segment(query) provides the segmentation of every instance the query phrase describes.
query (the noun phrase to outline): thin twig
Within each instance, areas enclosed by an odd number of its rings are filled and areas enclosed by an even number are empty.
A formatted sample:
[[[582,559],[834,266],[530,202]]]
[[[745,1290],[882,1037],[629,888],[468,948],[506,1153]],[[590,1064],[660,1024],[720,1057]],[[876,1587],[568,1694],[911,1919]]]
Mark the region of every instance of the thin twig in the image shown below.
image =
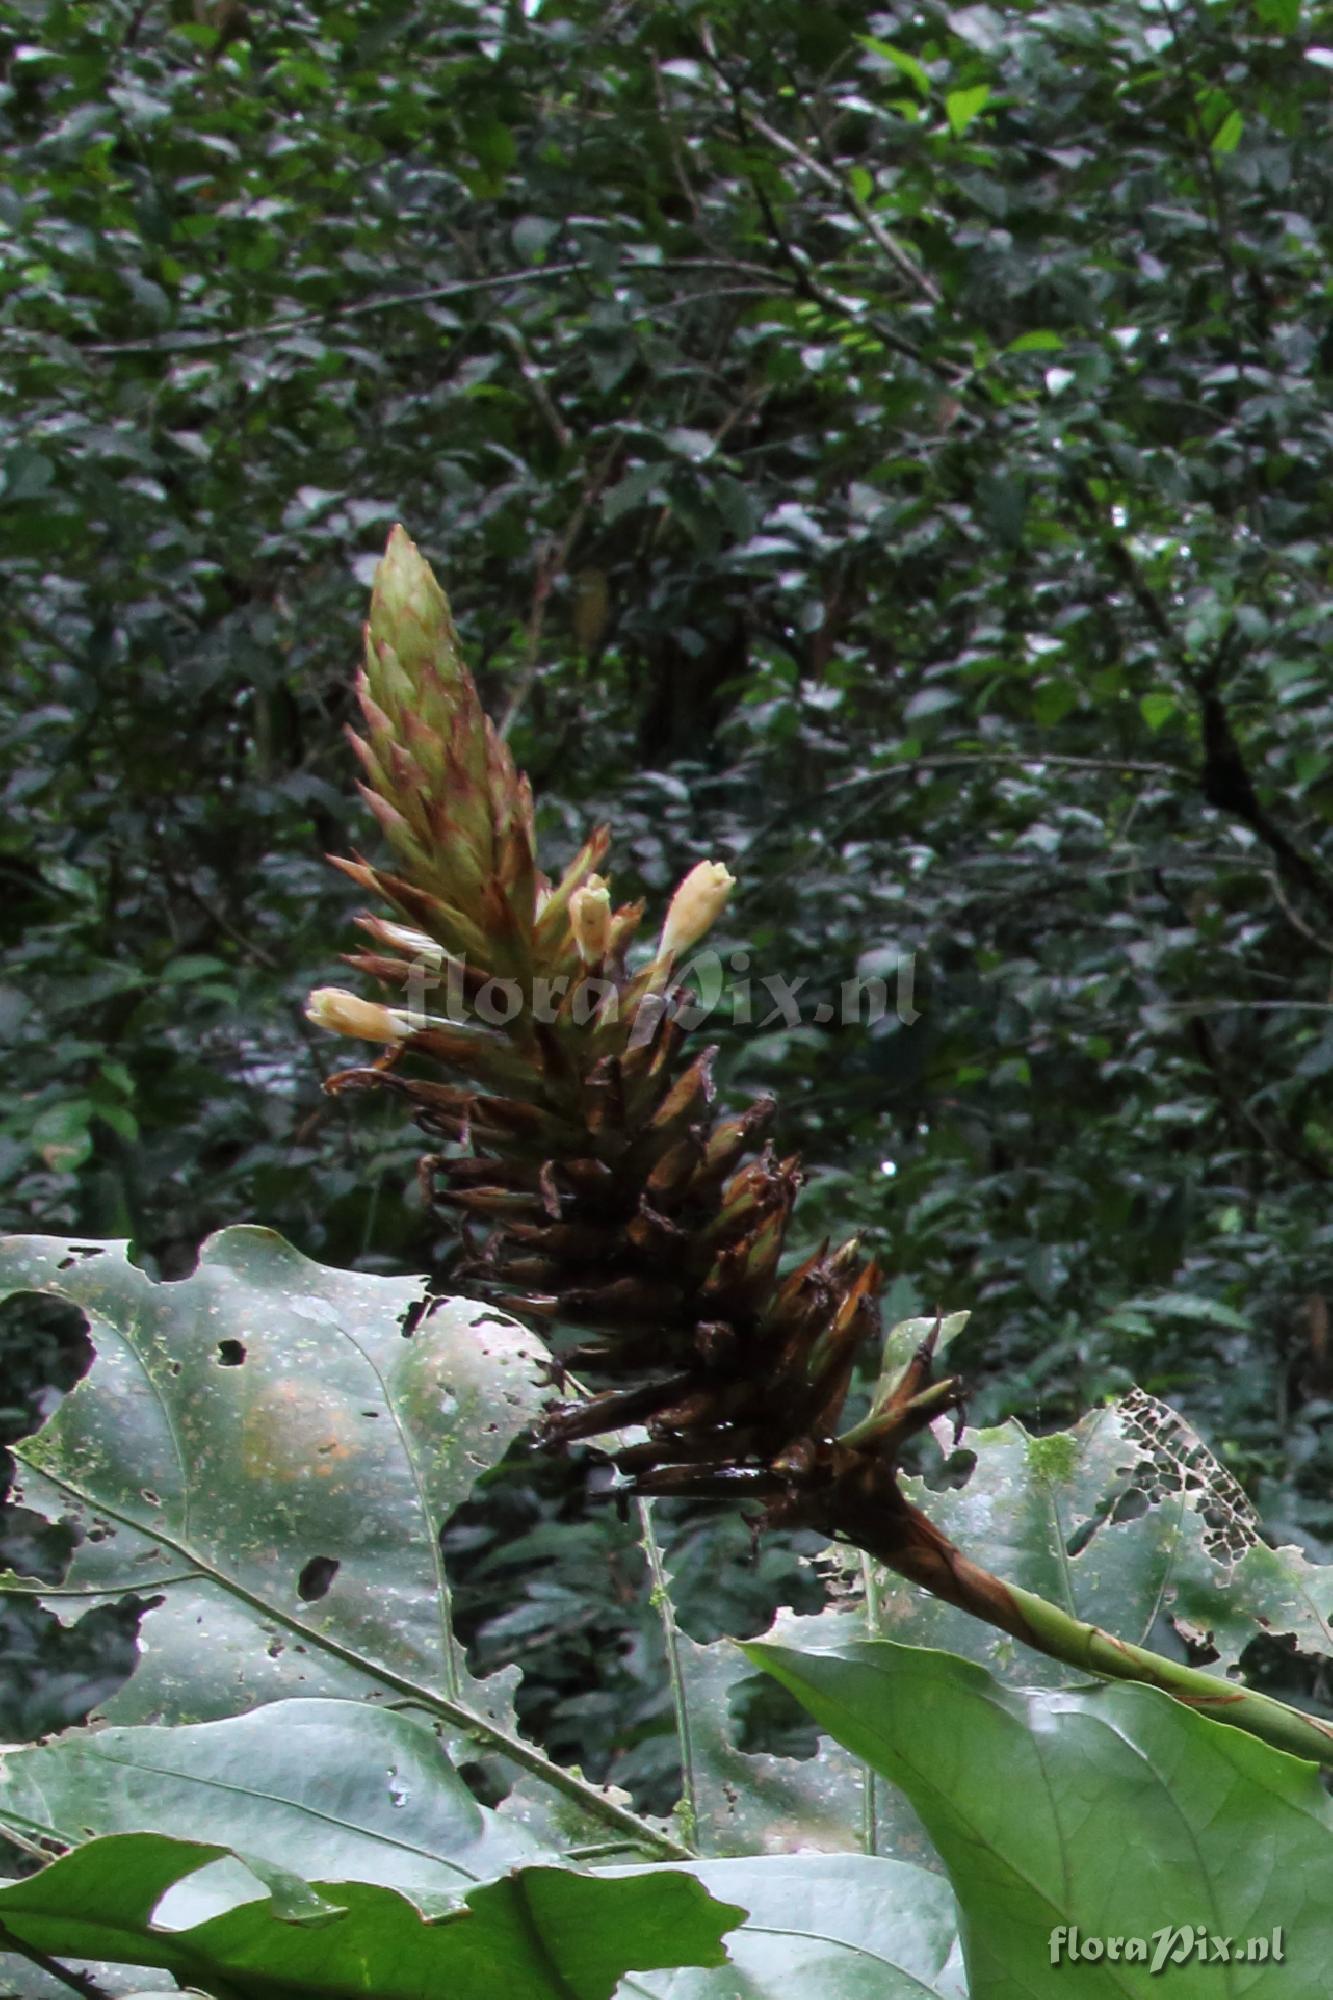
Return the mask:
[[[533,360],[528,345],[518,330],[505,320],[492,321],[495,332],[510,350],[537,409],[550,430],[559,450],[567,450],[572,440],[572,433],[563,418],[538,367]]]
[[[623,439],[617,436],[585,484],[565,531],[557,541],[546,545],[538,560],[526,635],[524,667],[505,708],[497,733],[506,740],[535,683],[540,668],[540,647],[547,605],[555,581],[567,565],[571,553],[590,512],[615,467],[623,448]]]
[[[558,264],[526,267],[475,279],[453,281],[407,293],[393,293],[340,306],[281,316],[244,328],[223,330],[183,329],[150,339],[120,342],[70,343],[79,354],[99,355],[184,353],[245,344],[252,340],[276,337],[311,327],[329,325],[355,317],[481,293],[509,286],[592,272],[593,267],[584,260],[571,260]],[[751,277],[773,277],[766,267],[731,258],[704,257],[667,260],[651,264],[629,257],[618,269],[625,272],[674,275],[698,271],[719,272]],[[48,346],[54,335],[48,328],[0,327],[0,339]]]
[[[760,826],[741,852],[761,846],[772,834],[808,810],[823,810],[830,799],[914,776],[918,772],[971,766],[1016,771],[1042,765],[1119,774],[1158,776],[1194,785],[1194,773],[1173,764],[1138,759],[1092,758],[1045,753],[997,752],[944,753],[906,760],[898,764],[841,781],[808,798],[788,801],[782,812]]]
[[[1333,1001],[1301,1001],[1255,1000],[1247,998],[1201,997],[1153,1003],[1162,1010],[1195,1014],[1223,1012],[1261,1012],[1309,1011],[1320,1013],[1333,1012]]]
[[[1265,1153],[1292,1161],[1313,1181],[1327,1183],[1333,1176],[1330,1166],[1279,1127],[1271,1127],[1233,1081],[1206,1020],[1204,1014],[1244,1008],[1248,1011],[1299,1011],[1315,1003],[1247,1001],[1164,1003],[1169,1011],[1187,1011],[1186,1027],[1197,1055],[1211,1077],[1218,1100],[1235,1125],[1243,1125],[1258,1138]],[[1327,1004],[1318,1011],[1333,1011]]]
[[[407,293],[389,295],[259,323],[252,327],[215,332],[185,329],[150,340],[122,342],[77,344],[79,352],[96,355],[185,352],[203,348],[238,345],[257,338],[272,337],[378,312],[492,290],[509,285],[577,274],[589,268],[582,260],[501,273],[475,280],[455,281]],[[46,342],[51,339],[50,331],[11,327],[3,330],[6,337]]]
[[[1094,526],[1104,553],[1127,587],[1145,618],[1188,684],[1190,677],[1189,666],[1182,653],[1176,630],[1157,593],[1148,582],[1131,550],[1108,522],[1105,514],[1082,473],[1070,470],[1070,485],[1075,497]]]
[[[1177,780],[1192,780],[1193,774],[1183,767],[1164,761],[1129,758],[1091,757],[1042,752],[996,752],[939,753],[911,759],[830,787],[825,794],[872,783],[905,772],[946,768],[957,765],[1010,765],[1024,768],[1043,765],[1094,771],[1164,776]]]
[[[903,276],[907,277],[917,291],[932,304],[942,304],[942,296],[931,277],[918,265],[839,174],[828,168],[771,125],[751,108],[747,108],[747,116],[754,130],[771,145],[805,167],[832,190],[838,192],[876,244]]]
[[[1324,953],[1333,956],[1333,942],[1319,935],[1302,919],[1289,900],[1276,871],[1268,871],[1265,876],[1274,895],[1290,925],[1308,942]]]
[[[1333,881],[1321,864],[1301,850],[1272,816],[1258,795],[1218,685],[1239,639],[1235,620],[1230,620],[1208,659],[1201,661],[1189,657],[1159,596],[1147,580],[1133,551],[1108,522],[1104,511],[1082,474],[1074,472],[1069,481],[1076,498],[1096,528],[1101,547],[1157,635],[1185,685],[1200,705],[1205,751],[1204,767],[1196,781],[1209,805],[1250,827],[1272,854],[1280,870],[1326,910],[1333,912]]]
[[[942,304],[942,296],[934,282],[859,197],[842,175],[808,153],[805,149],[772,126],[749,104],[743,106],[743,115],[753,130],[775,149],[801,165],[838,196],[856,217],[876,245],[921,296],[933,304]],[[722,81],[726,82],[710,26],[705,21],[700,28],[700,41],[711,66]],[[733,100],[740,107],[739,93],[732,90]]]
[[[243,932],[187,878],[167,877],[172,886],[184,892],[214,924],[219,930],[232,940],[243,953],[267,971],[278,973],[283,969],[275,957]]]
[[[641,1529],[641,1546],[648,1564],[652,1582],[650,1601],[658,1612],[663,1631],[665,1652],[682,1773],[680,1812],[686,1844],[693,1846],[697,1844],[698,1810],[692,1739],[688,1703],[680,1661],[677,1626],[667,1578],[653,1521],[651,1500],[643,1496],[636,1501],[636,1511]]]
[[[740,401],[731,407],[711,434],[714,451],[720,449],[735,426],[756,414],[771,394],[770,387],[753,385],[745,391]],[[669,501],[660,509],[648,538],[649,551],[656,547],[665,533],[673,512]]]
[[[88,1977],[23,1941],[6,1925],[0,1922],[0,1946],[25,1960],[85,2000],[112,2000],[107,1990]]]

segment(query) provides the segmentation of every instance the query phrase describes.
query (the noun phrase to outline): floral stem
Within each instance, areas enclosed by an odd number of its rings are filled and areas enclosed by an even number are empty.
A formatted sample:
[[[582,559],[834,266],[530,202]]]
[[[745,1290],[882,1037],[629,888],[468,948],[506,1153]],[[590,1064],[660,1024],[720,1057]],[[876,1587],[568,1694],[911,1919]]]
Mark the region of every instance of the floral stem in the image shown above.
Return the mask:
[[[971,1562],[928,1518],[898,1495],[898,1506],[882,1511],[880,1522],[860,1500],[842,1508],[831,1495],[825,1525],[882,1563],[944,1601],[1019,1640],[1023,1644],[1082,1673],[1152,1686],[1216,1721],[1240,1728],[1281,1750],[1333,1769],[1333,1726],[1256,1690],[1245,1688],[1119,1638]]]

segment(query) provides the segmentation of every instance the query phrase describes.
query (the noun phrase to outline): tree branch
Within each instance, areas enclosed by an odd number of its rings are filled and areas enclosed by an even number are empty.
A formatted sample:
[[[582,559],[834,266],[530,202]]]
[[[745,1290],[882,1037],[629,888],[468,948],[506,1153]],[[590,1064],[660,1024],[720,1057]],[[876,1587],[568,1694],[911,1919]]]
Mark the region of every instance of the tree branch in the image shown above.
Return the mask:
[[[1199,1060],[1211,1076],[1218,1100],[1233,1123],[1244,1125],[1258,1138],[1265,1152],[1276,1158],[1286,1158],[1301,1169],[1311,1180],[1326,1184],[1333,1176],[1328,1165],[1278,1128],[1268,1126],[1234,1084],[1201,1009],[1209,1002],[1175,1003],[1190,1008],[1189,1033]],[[1229,1010],[1239,1008],[1256,1011],[1294,1011],[1312,1005],[1323,1011],[1331,1011],[1326,1003],[1232,1001],[1221,1004]]]
[[[220,330],[184,329],[149,339],[120,342],[69,342],[81,355],[112,356],[124,354],[170,354],[242,345],[251,340],[278,337],[310,327],[331,325],[357,317],[497,290],[506,287],[591,272],[592,266],[578,259],[542,266],[532,266],[474,279],[453,281],[405,293],[398,293],[276,318],[249,327]],[[722,272],[772,280],[771,270],[730,258],[687,258],[652,264],[627,259],[626,269],[649,274],[697,271]],[[46,346],[52,337],[48,328],[0,327],[0,339]]]
[[[744,103],[739,89],[725,75],[709,24],[705,21],[700,27],[700,42],[711,68],[728,91],[738,115],[775,150],[799,164],[839,198],[855,216],[875,244],[918,294],[933,304],[942,304],[942,295],[927,272],[922,269],[841,175],[768,123],[752,106]]]
[[[1108,521],[1082,473],[1073,471],[1069,480],[1077,500],[1095,527],[1101,547],[1188,687],[1199,703],[1203,725],[1205,760],[1198,781],[1207,804],[1250,827],[1272,854],[1280,872],[1329,912],[1333,912],[1333,879],[1294,843],[1260,800],[1218,686],[1224,661],[1235,642],[1235,623],[1229,623],[1209,660],[1198,663],[1186,654],[1160,597],[1148,582],[1132,552]]]

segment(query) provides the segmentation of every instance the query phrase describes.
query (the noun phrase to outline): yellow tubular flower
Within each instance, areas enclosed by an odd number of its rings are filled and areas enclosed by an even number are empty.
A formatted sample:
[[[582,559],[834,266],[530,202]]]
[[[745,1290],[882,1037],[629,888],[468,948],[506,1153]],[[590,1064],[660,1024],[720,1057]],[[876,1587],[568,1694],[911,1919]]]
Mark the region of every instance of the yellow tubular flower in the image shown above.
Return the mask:
[[[659,958],[676,957],[688,950],[709,930],[720,914],[736,881],[722,863],[707,860],[696,865],[678,886],[669,906],[659,945]]]
[[[576,944],[583,963],[589,965],[600,963],[606,955],[611,933],[611,902],[607,884],[600,875],[592,874],[584,886],[574,892],[570,900],[570,918]]]
[[[307,999],[305,1015],[314,1025],[329,1031],[387,1045],[396,1045],[404,1040],[411,1030],[405,1011],[365,1000],[344,989],[325,987],[312,992]]]

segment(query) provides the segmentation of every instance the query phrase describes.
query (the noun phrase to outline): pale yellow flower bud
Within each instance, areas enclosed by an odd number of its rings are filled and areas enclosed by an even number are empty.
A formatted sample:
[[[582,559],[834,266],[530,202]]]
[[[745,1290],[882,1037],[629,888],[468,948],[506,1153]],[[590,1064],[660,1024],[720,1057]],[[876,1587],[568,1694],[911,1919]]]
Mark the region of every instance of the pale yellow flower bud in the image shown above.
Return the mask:
[[[697,864],[683,880],[674,893],[662,931],[659,949],[659,957],[676,957],[688,950],[709,930],[723,909],[735,880],[723,863],[709,861]]]
[[[405,1011],[365,1000],[345,989],[323,988],[310,993],[305,1008],[306,1018],[321,1029],[374,1042],[395,1045],[405,1039],[411,1028]]]
[[[585,885],[574,892],[570,900],[570,917],[576,944],[583,963],[590,965],[600,963],[607,951],[611,928],[611,903],[607,884],[600,875],[592,874]]]

